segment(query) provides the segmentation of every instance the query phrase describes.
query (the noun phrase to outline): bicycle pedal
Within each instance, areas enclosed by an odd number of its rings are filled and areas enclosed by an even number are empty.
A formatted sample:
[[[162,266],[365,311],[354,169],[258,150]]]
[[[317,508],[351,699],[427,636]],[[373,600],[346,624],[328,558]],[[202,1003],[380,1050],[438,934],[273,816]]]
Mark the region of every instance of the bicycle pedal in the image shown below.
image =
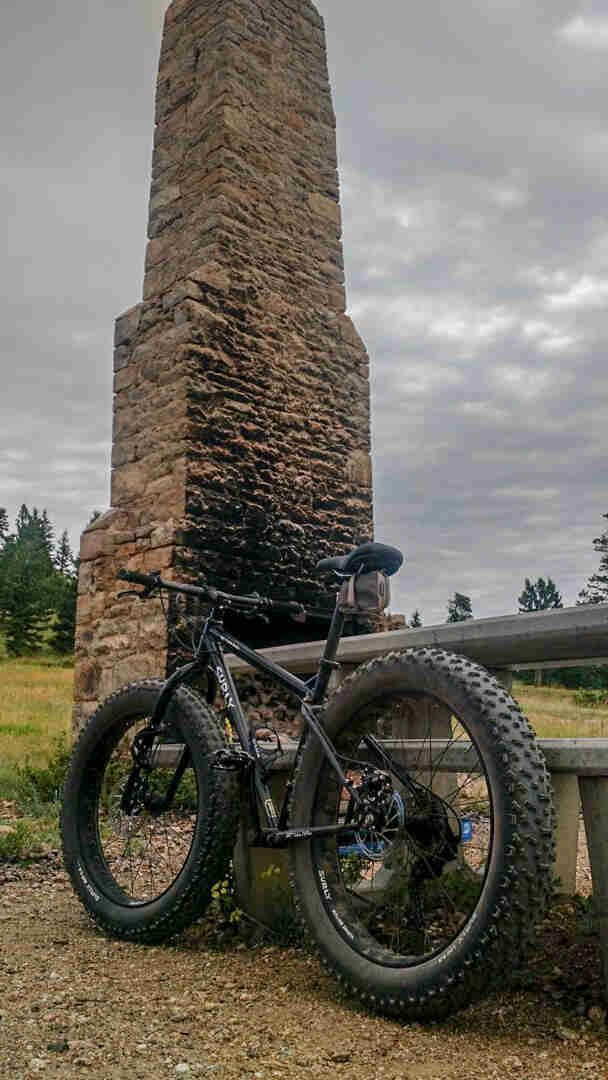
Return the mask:
[[[211,768],[226,771],[238,770],[247,767],[252,764],[253,758],[249,754],[242,750],[234,748],[221,748],[212,754]]]

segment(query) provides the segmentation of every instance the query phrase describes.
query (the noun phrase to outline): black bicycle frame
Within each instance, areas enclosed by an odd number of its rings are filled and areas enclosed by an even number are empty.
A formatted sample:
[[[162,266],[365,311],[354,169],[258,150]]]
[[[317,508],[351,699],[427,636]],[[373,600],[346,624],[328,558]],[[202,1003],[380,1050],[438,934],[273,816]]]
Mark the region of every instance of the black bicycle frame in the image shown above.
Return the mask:
[[[222,693],[229,718],[237,732],[242,747],[252,760],[251,778],[252,782],[251,796],[252,810],[259,829],[254,843],[266,846],[283,846],[293,840],[306,838],[316,834],[326,834],[347,831],[344,826],[314,827],[287,829],[287,814],[294,777],[288,780],[281,807],[278,813],[266,780],[267,769],[263,754],[258,747],[254,731],[247,724],[230,669],[226,663],[223,648],[244,660],[253,668],[269,675],[300,701],[306,725],[320,741],[324,751],[344,787],[350,790],[356,802],[358,797],[340,764],[333,747],[316,715],[322,706],[332,672],[340,667],[335,658],[344,623],[344,616],[336,607],[316,676],[304,681],[254,651],[233,637],[217,624],[211,624],[202,636],[197,656],[204,648],[207,662],[212,668]],[[265,821],[265,828],[259,821],[258,805],[262,808]]]
[[[322,826],[287,829],[288,806],[294,780],[289,778],[281,807],[278,813],[267,782],[267,761],[258,746],[254,731],[248,725],[230,669],[225,660],[225,652],[233,653],[255,669],[269,675],[300,701],[306,725],[320,742],[326,756],[355,803],[359,803],[359,796],[350,779],[345,775],[334,749],[318,718],[332,672],[340,667],[335,658],[344,624],[344,616],[336,606],[316,676],[305,681],[257,653],[226,631],[220,620],[208,618],[201,634],[194,660],[176,670],[165,682],[152,715],[149,729],[151,740],[155,729],[161,721],[174,690],[194,672],[211,669],[221,691],[230,723],[237,734],[243,753],[243,764],[249,765],[251,809],[257,826],[256,845],[279,847],[297,839],[353,831],[344,825]],[[188,754],[185,749],[177,767],[177,783],[187,764]],[[262,808],[264,823],[260,822],[258,806]]]

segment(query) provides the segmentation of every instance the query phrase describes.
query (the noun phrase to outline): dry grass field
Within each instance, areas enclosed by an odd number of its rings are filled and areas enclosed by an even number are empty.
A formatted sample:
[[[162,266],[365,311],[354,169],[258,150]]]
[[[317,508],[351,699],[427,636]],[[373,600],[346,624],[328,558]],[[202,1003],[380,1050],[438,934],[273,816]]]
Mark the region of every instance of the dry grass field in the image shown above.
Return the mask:
[[[512,694],[528,718],[538,736],[547,738],[600,737],[608,737],[608,705],[592,708],[579,706],[574,699],[575,691],[553,687],[535,687],[516,682],[513,687]]]
[[[0,669],[0,856],[23,855],[57,843],[57,803],[70,736],[73,669],[50,659],[40,664],[27,660],[1,661]]]
[[[23,764],[27,757],[36,765],[42,765],[48,758],[58,738],[68,739],[71,725],[71,710],[73,671],[71,667],[38,664],[27,660],[4,661],[0,666],[0,771],[10,771],[18,764]]]
[[[66,741],[70,738],[73,671],[71,667],[53,665],[51,661],[39,663],[29,660],[0,661],[0,797],[9,798],[8,790],[16,767],[28,761],[37,768],[43,766],[52,754],[59,738]],[[598,708],[586,708],[576,704],[573,691],[551,687],[534,687],[515,682],[513,694],[540,737],[608,737],[608,705]]]

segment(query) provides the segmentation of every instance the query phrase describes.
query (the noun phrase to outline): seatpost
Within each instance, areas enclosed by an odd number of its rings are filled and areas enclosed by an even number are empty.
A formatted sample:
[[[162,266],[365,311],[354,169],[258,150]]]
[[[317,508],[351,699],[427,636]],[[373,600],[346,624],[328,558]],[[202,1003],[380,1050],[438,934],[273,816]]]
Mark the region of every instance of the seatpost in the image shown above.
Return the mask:
[[[320,661],[318,674],[313,689],[311,697],[311,704],[316,705],[320,704],[326,693],[332,671],[336,670],[339,666],[335,660],[345,621],[345,617],[336,602],[323,653]]]

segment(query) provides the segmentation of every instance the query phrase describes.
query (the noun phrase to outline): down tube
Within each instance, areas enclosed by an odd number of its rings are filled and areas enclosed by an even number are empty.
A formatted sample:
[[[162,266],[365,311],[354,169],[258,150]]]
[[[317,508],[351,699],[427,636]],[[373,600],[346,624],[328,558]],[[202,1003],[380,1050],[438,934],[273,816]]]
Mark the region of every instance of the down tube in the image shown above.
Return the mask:
[[[310,690],[309,684],[268,659],[257,653],[222,630],[214,632],[214,643],[218,653],[222,658],[222,664],[226,667],[222,651],[218,644],[226,645],[230,651],[249,664],[253,668],[270,675],[283,685],[287,690],[294,694],[297,699],[301,701],[307,696]]]

